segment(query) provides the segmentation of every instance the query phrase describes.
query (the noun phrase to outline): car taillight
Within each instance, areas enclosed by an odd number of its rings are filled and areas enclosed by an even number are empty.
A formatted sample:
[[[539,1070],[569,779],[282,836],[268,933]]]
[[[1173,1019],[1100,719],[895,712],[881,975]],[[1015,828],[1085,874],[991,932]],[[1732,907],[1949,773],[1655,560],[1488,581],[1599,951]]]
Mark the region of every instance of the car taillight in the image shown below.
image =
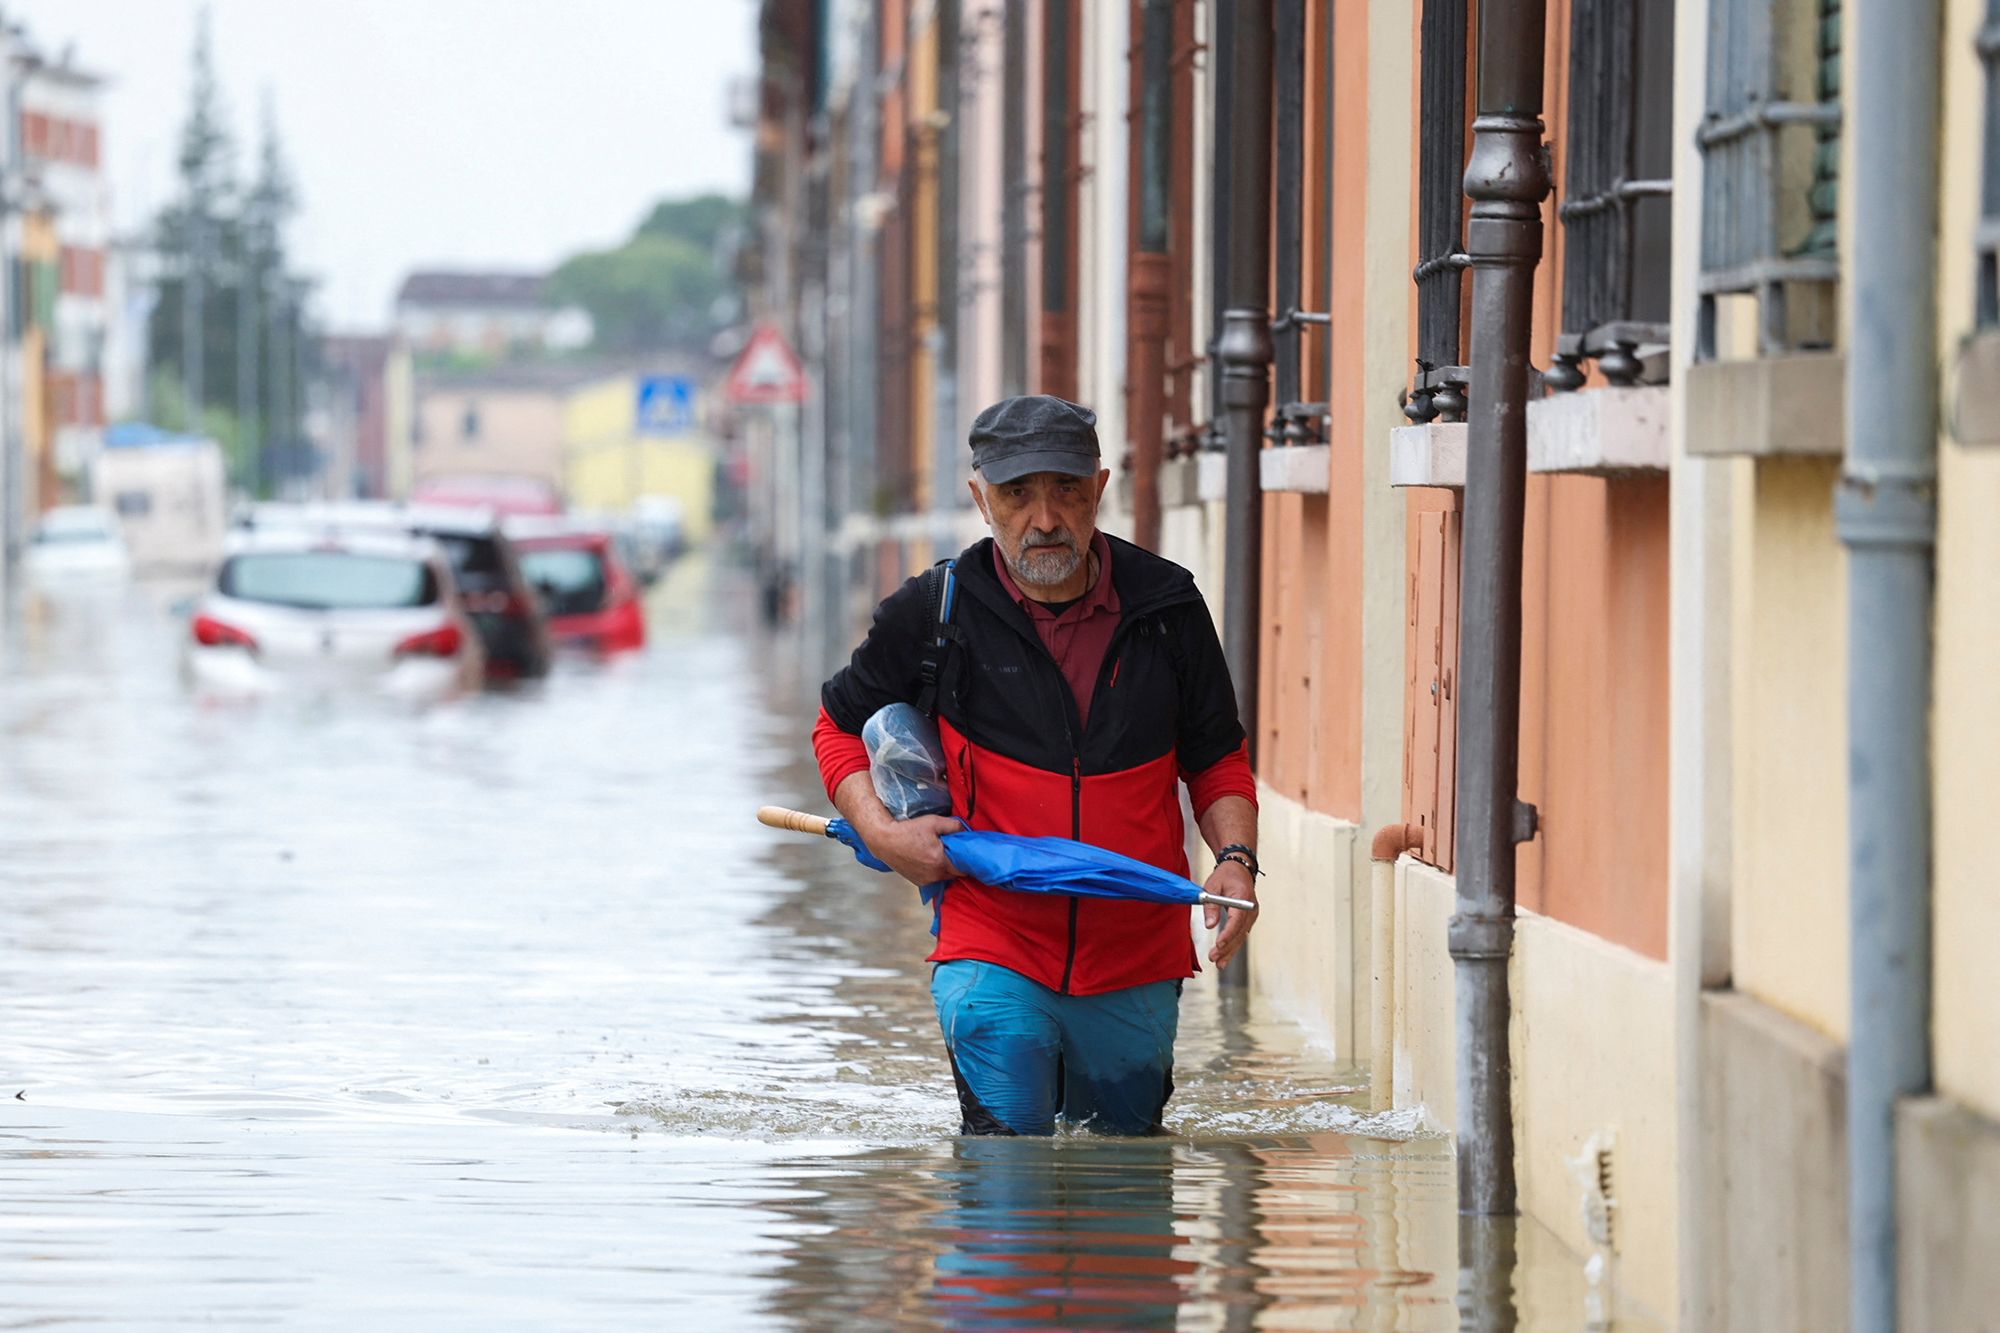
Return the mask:
[[[512,591],[497,590],[483,593],[469,594],[465,597],[465,605],[471,612],[509,617],[525,616],[531,612],[532,604],[527,598]]]
[[[456,624],[448,624],[437,629],[409,637],[398,644],[395,651],[396,656],[431,656],[445,658],[457,656],[463,645],[463,634]]]
[[[206,614],[198,614],[191,620],[191,635],[197,643],[207,647],[224,646],[242,647],[254,652],[258,647],[256,640],[245,631]]]

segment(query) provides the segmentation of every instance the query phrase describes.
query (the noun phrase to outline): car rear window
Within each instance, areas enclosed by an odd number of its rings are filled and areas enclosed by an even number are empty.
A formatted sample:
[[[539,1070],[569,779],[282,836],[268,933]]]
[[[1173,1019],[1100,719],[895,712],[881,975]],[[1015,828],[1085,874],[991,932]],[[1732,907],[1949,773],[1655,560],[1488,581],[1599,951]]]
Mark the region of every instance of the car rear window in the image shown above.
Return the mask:
[[[434,571],[422,560],[339,551],[245,553],[231,558],[222,567],[217,588],[224,595],[243,600],[310,609],[393,609],[432,605],[438,601],[440,591]]]
[[[521,552],[520,558],[525,577],[539,592],[549,614],[558,616],[592,613],[603,609],[606,593],[606,574],[600,555],[595,550],[572,548],[548,548]]]
[[[507,581],[507,571],[498,541],[492,538],[459,534],[435,534],[434,539],[444,548],[462,588],[471,591],[503,587]]]

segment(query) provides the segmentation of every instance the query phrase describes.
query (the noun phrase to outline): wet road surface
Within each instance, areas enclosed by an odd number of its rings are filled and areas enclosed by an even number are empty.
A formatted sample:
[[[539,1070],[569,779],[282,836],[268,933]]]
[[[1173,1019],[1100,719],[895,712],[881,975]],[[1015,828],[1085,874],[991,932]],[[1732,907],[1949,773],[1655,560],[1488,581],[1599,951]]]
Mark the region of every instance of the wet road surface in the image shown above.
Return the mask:
[[[1360,1078],[1309,1051],[1294,1027],[1198,980],[1187,989],[1168,1138],[964,1141],[924,982],[928,918],[906,885],[855,867],[838,848],[761,829],[750,816],[761,802],[821,808],[778,645],[751,624],[742,580],[695,558],[654,591],[650,649],[612,663],[568,662],[539,685],[419,712],[332,699],[201,706],[176,681],[173,590],[8,599],[0,646],[0,1327],[98,1326],[884,1328],[1108,1327],[1449,1329],[1459,1326],[1450,1147],[1409,1113],[1369,1119]],[[1565,1277],[1543,1320],[1528,1300],[1521,1327],[1581,1328],[1585,1300]]]

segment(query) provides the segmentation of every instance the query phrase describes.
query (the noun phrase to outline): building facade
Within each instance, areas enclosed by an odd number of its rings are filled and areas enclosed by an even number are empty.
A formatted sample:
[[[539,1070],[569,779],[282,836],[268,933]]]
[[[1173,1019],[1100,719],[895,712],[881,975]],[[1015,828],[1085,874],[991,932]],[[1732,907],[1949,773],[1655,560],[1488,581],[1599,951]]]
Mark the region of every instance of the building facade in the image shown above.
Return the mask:
[[[75,64],[69,53],[52,59],[19,24],[0,27],[0,85],[4,85],[6,130],[0,148],[6,204],[0,214],[0,246],[7,260],[3,286],[11,312],[0,353],[9,364],[0,384],[0,492],[5,494],[5,549],[15,553],[42,509],[82,496],[107,423],[105,357],[109,316],[111,230],[100,102],[102,78]]]
[[[493,361],[525,353],[573,351],[588,345],[593,333],[588,315],[579,309],[550,306],[544,297],[549,283],[545,274],[442,271],[411,272],[399,287],[394,304],[394,331],[418,358]]]
[[[1989,583],[2000,549],[2000,263],[2000,8],[1967,0],[1844,13],[1837,0],[1551,0],[1486,15],[1466,0],[1163,0],[829,5],[766,0],[751,303],[803,352],[816,391],[796,419],[746,417],[753,465],[805,480],[767,527],[801,566],[800,620],[830,656],[878,596],[971,533],[964,427],[983,404],[1012,391],[1054,391],[1095,406],[1116,484],[1103,522],[1193,569],[1253,690],[1268,920],[1250,950],[1252,994],[1371,1066],[1377,1097],[1460,1131],[1461,1181],[1504,1116],[1508,1192],[1632,1306],[1691,1329],[1876,1327],[1977,1328],[1996,1301],[1991,1193],[2000,1174],[2000,981],[1982,963],[2000,914],[2000,883],[1978,833],[2000,792],[2000,717],[1985,686],[2000,663]],[[1498,994],[1502,1024],[1479,1030],[1465,996]]]

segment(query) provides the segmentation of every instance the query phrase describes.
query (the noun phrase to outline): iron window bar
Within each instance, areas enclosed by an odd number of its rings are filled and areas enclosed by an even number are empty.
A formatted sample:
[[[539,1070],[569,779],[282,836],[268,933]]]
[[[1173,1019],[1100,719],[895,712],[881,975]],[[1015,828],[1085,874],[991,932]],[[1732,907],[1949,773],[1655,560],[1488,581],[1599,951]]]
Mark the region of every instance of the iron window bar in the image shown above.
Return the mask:
[[[1403,410],[1411,422],[1463,420],[1469,375],[1454,379],[1439,378],[1441,370],[1459,367],[1465,360],[1460,336],[1464,270],[1469,267],[1462,236],[1469,31],[1467,0],[1426,0],[1420,26],[1420,128],[1418,233],[1419,261],[1412,275],[1418,299],[1417,373]]]
[[[1789,308],[1790,290],[1799,285],[1829,289],[1839,278],[1838,258],[1833,249],[1839,132],[1842,116],[1838,88],[1839,0],[1822,0],[1817,7],[1818,56],[1817,101],[1801,101],[1783,95],[1790,78],[1781,66],[1780,28],[1789,20],[1783,0],[1715,0],[1709,35],[1706,115],[1695,136],[1704,160],[1701,242],[1695,360],[1714,360],[1717,354],[1718,297],[1753,294],[1759,302],[1759,354],[1767,355],[1793,347]],[[1813,183],[1802,195],[1786,180],[1799,174],[1796,130],[1813,130]],[[1786,247],[1782,232],[1803,223],[1806,231],[1797,244]]]
[[[1327,417],[1328,404],[1286,399],[1275,408],[1272,422],[1265,432],[1266,438],[1280,446],[1325,443],[1325,435],[1322,429]],[[1308,327],[1330,327],[1332,315],[1328,312],[1317,312],[1288,308],[1269,324],[1274,337],[1283,338],[1288,335],[1296,339]]]
[[[1573,391],[1587,382],[1586,361],[1594,360],[1614,387],[1664,377],[1668,336],[1667,247],[1670,224],[1662,208],[1645,209],[1647,202],[1671,197],[1672,62],[1661,63],[1655,51],[1663,44],[1671,52],[1673,0],[1574,0],[1570,18],[1568,146],[1562,204],[1556,210],[1564,235],[1560,332],[1544,384],[1557,392]]]
[[[2000,0],[1988,0],[1986,19],[1975,39],[1975,50],[1985,69],[1985,126],[1981,218],[1975,233],[1976,272],[1975,325],[1982,329],[2000,327]]]
[[[1274,410],[1272,422],[1265,431],[1265,438],[1280,447],[1321,444],[1327,442],[1323,428],[1328,418],[1328,404],[1324,402],[1289,402],[1278,405]]]

